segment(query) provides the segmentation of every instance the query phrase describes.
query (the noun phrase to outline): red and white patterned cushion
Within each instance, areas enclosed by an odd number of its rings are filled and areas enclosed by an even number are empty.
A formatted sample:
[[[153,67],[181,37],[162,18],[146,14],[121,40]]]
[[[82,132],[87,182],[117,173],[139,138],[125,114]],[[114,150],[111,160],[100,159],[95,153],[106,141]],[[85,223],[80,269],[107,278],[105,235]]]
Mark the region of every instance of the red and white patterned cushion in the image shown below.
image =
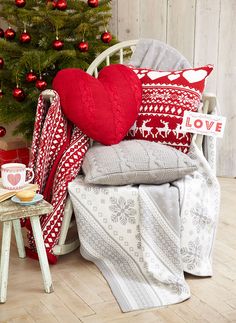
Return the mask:
[[[197,112],[200,104],[201,96],[204,89],[206,77],[210,74],[213,69],[213,65],[206,65],[206,66],[178,71],[156,71],[149,69],[131,67],[142,83],[143,94],[142,95],[142,103],[137,120],[128,132],[127,139],[143,139],[158,142],[169,145],[180,150],[185,153],[188,152],[191,141],[191,133],[181,133],[181,127],[184,111],[193,111]]]

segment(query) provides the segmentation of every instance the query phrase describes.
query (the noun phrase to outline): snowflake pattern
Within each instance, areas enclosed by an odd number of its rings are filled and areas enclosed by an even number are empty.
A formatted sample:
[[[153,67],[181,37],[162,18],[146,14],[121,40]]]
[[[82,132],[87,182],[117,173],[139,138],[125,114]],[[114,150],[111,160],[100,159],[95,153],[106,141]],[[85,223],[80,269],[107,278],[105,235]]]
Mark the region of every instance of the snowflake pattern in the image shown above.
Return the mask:
[[[111,197],[110,200],[111,204],[109,208],[112,212],[111,220],[114,222],[118,222],[119,220],[122,225],[126,225],[128,223],[133,224],[137,223],[136,222],[135,216],[137,212],[135,209],[134,200],[130,199],[127,200],[123,197],[119,197],[119,199],[115,198],[116,197]]]
[[[203,214],[207,214],[207,209],[198,204],[196,208],[192,208],[190,211],[191,216],[192,214],[193,220],[193,224],[196,228],[197,233],[198,233],[202,230],[206,229],[208,226],[208,229],[211,223],[212,225],[212,221],[211,218],[208,217]]]
[[[171,293],[179,295],[183,294],[188,292],[186,285],[183,280],[179,279],[181,278],[176,278],[174,281],[173,278],[170,277],[166,280],[162,282],[167,285],[168,285],[169,290],[170,288]]]
[[[163,101],[167,100],[168,101],[171,97],[170,93],[169,92],[159,93],[159,91],[154,89],[153,88],[153,92],[152,93],[148,93],[142,97],[144,97],[144,99],[145,99],[152,102],[154,101],[155,103],[155,100],[159,99]]]
[[[182,259],[185,264],[186,262],[188,270],[193,270],[196,266],[197,268],[200,266],[201,260],[202,247],[200,244],[199,238],[198,237],[194,240],[196,241],[191,241],[188,243],[188,247],[185,247],[181,248]]]
[[[180,89],[168,89],[170,88],[162,89],[159,88],[157,89],[153,88],[149,88],[145,89],[144,88],[143,99],[145,102],[144,106],[145,105],[149,103],[151,104],[155,103],[159,105],[162,101],[163,104],[169,104],[169,100],[175,101],[175,104],[182,106],[191,110],[194,109],[198,109],[199,103],[199,99],[198,95],[190,93],[191,92],[186,93],[185,89],[184,91]]]

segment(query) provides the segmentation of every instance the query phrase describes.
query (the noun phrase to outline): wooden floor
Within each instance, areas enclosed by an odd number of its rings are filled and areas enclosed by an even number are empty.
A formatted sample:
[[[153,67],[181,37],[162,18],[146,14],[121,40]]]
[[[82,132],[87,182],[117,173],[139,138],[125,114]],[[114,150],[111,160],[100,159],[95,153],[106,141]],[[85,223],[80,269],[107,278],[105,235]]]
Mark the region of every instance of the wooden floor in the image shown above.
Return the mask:
[[[96,267],[91,263],[81,258],[79,251],[60,257],[58,264],[51,267],[54,284],[55,292],[51,294],[43,294],[41,275],[38,262],[28,259],[18,259],[16,250],[15,241],[12,241],[7,303],[0,305],[0,322],[40,322],[47,323],[56,322],[71,323],[75,322],[98,323],[103,322],[126,323],[150,323],[154,322],[183,323],[206,322],[211,323],[236,322],[236,179],[220,179],[222,190],[222,200],[220,221],[214,255],[214,277],[201,279],[190,276],[186,277],[191,289],[192,297],[183,303],[162,308],[143,311],[138,311],[122,314],[106,282]]]

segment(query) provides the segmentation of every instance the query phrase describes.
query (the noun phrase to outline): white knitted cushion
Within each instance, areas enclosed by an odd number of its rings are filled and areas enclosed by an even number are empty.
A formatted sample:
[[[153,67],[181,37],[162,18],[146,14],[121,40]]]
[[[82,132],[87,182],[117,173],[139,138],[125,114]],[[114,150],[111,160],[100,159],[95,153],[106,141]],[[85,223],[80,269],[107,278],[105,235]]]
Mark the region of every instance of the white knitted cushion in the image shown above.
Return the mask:
[[[113,185],[140,184],[160,184],[173,181],[182,177],[196,170],[195,162],[187,155],[173,148],[159,143],[142,140],[127,140],[111,146],[105,146],[97,144],[90,148],[86,154],[82,166],[82,168],[85,175],[85,182],[92,184]]]

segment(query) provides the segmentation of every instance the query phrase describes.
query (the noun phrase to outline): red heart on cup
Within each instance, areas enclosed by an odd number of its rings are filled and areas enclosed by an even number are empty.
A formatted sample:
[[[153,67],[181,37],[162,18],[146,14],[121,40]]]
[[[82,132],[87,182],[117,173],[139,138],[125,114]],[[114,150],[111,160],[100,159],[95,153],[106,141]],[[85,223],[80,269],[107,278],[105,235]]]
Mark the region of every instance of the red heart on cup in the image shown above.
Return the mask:
[[[142,89],[141,82],[133,71],[126,66],[119,64],[115,64],[106,67],[101,70],[97,79],[80,69],[72,68],[60,70],[54,79],[53,84],[53,89],[59,93],[62,109],[66,117],[82,130],[84,133],[94,140],[106,145],[118,144],[126,135],[128,131],[137,118],[140,105],[141,105]]]
[[[16,186],[20,181],[21,179],[21,175],[19,174],[8,174],[7,177],[7,179],[12,186]]]

